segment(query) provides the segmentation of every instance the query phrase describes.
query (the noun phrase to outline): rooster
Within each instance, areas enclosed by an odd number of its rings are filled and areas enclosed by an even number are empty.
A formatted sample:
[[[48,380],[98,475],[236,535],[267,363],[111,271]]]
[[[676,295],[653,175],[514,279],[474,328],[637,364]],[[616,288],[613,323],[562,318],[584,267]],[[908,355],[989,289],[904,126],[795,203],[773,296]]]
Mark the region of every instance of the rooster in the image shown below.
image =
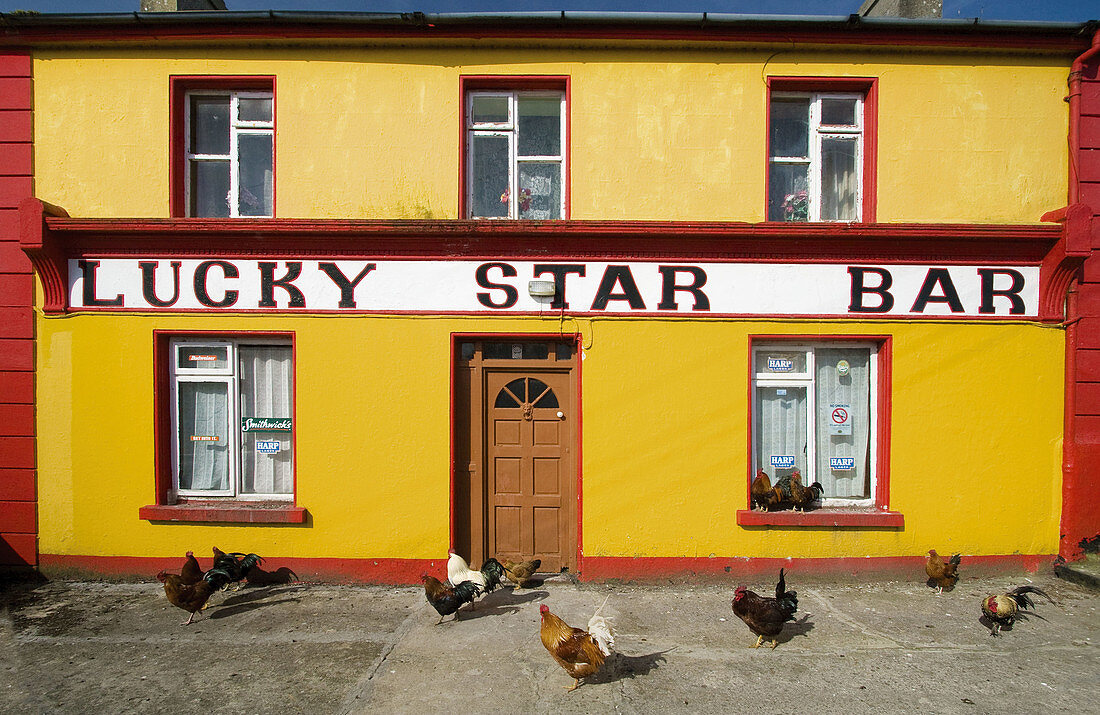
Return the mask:
[[[774,493],[770,479],[764,470],[760,469],[751,484],[750,491],[750,499],[752,510],[756,511],[758,507],[765,512],[774,501]]]
[[[957,570],[961,560],[959,553],[952,555],[946,564],[934,548],[929,550],[925,568],[930,582],[935,584],[938,588],[937,593],[942,593],[944,589],[953,587],[957,580]]]
[[[213,568],[224,570],[230,577],[229,581],[236,584],[235,590],[239,590],[242,582],[247,576],[252,567],[262,563],[263,559],[255,554],[245,554],[237,552],[225,553],[215,546],[212,550],[214,557]],[[228,582],[224,585],[228,587]]]
[[[464,559],[452,550],[450,549],[448,563],[448,579],[452,586],[456,587],[463,582],[472,581],[479,586],[480,593],[486,593],[495,590],[501,583],[501,579],[504,575],[504,567],[494,558],[488,559],[482,566],[480,571],[472,570]]]
[[[784,569],[781,569],[779,580],[775,590],[775,598],[762,597],[742,585],[737,587],[732,602],[732,610],[749,628],[754,633],[758,635],[758,639],[753,648],[758,648],[768,636],[771,640],[773,650],[778,644],[777,637],[781,632],[786,621],[793,620],[797,607],[797,592],[785,590]]]
[[[780,509],[790,508],[793,504],[792,482],[796,479],[800,481],[801,477],[800,473],[796,470],[792,474],[781,477],[773,484],[773,493],[770,497],[768,506]]]
[[[1031,586],[1022,586],[1004,594],[987,596],[982,603],[982,613],[992,622],[991,636],[997,636],[1001,627],[1006,626],[1010,628],[1017,619],[1027,620],[1026,610],[1035,608],[1035,604],[1027,594],[1032,593],[1042,596],[1052,603],[1053,599],[1041,589]]]
[[[437,624],[442,623],[443,618],[447,615],[454,614],[457,621],[457,612],[463,604],[473,602],[480,592],[480,588],[474,581],[465,581],[453,587],[448,587],[434,577],[424,572],[420,578],[423,583],[426,599],[441,616]]]
[[[180,573],[181,584],[190,585],[197,583],[202,580],[204,573],[199,564],[192,551],[188,550],[185,555],[186,559]]]
[[[802,485],[800,472],[796,472],[791,475],[789,484],[791,495],[791,500],[794,506],[795,511],[804,511],[814,502],[820,500],[823,493],[823,488],[821,484],[816,481],[807,488]]]
[[[540,637],[543,645],[555,660],[574,680],[573,685],[568,690],[573,691],[580,685],[580,679],[595,674],[612,651],[614,644],[614,635],[608,619],[599,615],[602,605],[588,622],[588,631],[572,627],[550,612],[548,607],[543,603],[540,607],[541,620]]]
[[[519,588],[524,587],[530,577],[535,574],[541,563],[541,559],[536,559],[524,561],[516,563],[504,558],[502,565],[506,576]]]
[[[170,603],[190,613],[190,618],[181,625],[190,625],[196,613],[205,608],[209,599],[212,594],[229,583],[231,579],[231,575],[223,569],[214,568],[204,574],[200,580],[193,584],[186,584],[182,582],[182,577],[162,570],[157,575],[158,580],[162,582],[166,596]]]

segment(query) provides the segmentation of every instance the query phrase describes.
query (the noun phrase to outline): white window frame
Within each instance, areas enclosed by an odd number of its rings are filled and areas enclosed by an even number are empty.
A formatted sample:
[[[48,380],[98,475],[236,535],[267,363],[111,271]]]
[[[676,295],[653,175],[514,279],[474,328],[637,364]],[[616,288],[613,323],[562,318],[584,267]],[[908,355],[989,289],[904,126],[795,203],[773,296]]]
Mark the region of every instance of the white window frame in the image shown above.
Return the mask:
[[[231,498],[241,501],[293,501],[294,493],[241,493],[241,444],[239,358],[238,351],[240,347],[261,345],[290,347],[292,343],[285,339],[265,338],[252,338],[236,340],[173,338],[169,342],[171,432],[172,438],[172,483],[169,498],[174,501],[177,497],[196,498]],[[180,488],[179,417],[178,384],[187,382],[200,383],[221,383],[227,385],[228,404],[228,437],[227,441],[229,473],[227,490],[197,490]],[[179,350],[181,346],[196,348],[228,348],[228,365],[222,368],[184,367],[179,366]],[[295,445],[295,430],[292,428],[289,439]]]
[[[519,220],[518,183],[519,165],[525,163],[555,164],[559,166],[561,186],[560,190],[561,200],[558,210],[558,219],[565,219],[566,179],[566,96],[562,90],[472,90],[467,92],[465,112],[466,120],[466,217],[482,220]],[[473,162],[471,156],[474,136],[497,136],[506,137],[509,142],[508,190],[511,197],[508,216],[502,217],[473,216],[475,179]],[[561,154],[518,156],[518,103],[521,98],[559,99],[559,145]],[[475,122],[473,118],[473,102],[476,97],[499,97],[508,99],[508,119],[504,122]]]
[[[856,204],[853,219],[824,219],[828,222],[849,223],[862,221],[864,186],[865,94],[857,92],[814,92],[778,91],[770,93],[769,102],[786,99],[809,99],[808,135],[808,157],[776,157],[769,151],[769,186],[770,182],[770,167],[777,164],[808,165],[808,188],[809,207],[807,222],[821,222],[821,202],[822,142],[826,139],[854,139],[856,146],[855,164],[857,176]],[[826,99],[856,100],[855,125],[826,125],[821,123],[821,102]]]
[[[874,507],[877,492],[879,441],[878,403],[881,386],[879,382],[879,356],[882,345],[873,341],[837,341],[784,343],[786,342],[754,342],[751,355],[752,385],[750,401],[752,433],[750,449],[754,475],[759,467],[772,474],[771,467],[762,463],[758,447],[760,441],[755,413],[758,402],[758,387],[804,387],[806,391],[807,463],[803,472],[804,487],[816,481],[817,450],[816,372],[815,349],[854,348],[866,348],[870,349],[869,372],[869,408],[870,422],[868,426],[869,472],[869,496],[865,498],[822,498],[822,507]],[[806,372],[777,374],[755,371],[760,356],[770,352],[803,352],[806,358]]]
[[[184,121],[185,162],[184,171],[184,202],[185,216],[192,217],[191,202],[193,188],[191,167],[193,163],[205,161],[228,161],[230,168],[229,190],[227,196],[230,218],[241,218],[239,206],[239,138],[244,135],[270,136],[274,148],[274,95],[272,91],[255,90],[239,91],[213,89],[209,90],[193,89],[185,92]],[[230,97],[230,137],[228,154],[198,154],[191,151],[191,133],[192,99],[196,97],[213,97]],[[239,103],[241,99],[269,99],[272,103],[272,117],[270,121],[240,121]],[[261,216],[249,215],[244,218],[273,218],[273,213]],[[274,170],[274,154],[272,160],[272,170]]]

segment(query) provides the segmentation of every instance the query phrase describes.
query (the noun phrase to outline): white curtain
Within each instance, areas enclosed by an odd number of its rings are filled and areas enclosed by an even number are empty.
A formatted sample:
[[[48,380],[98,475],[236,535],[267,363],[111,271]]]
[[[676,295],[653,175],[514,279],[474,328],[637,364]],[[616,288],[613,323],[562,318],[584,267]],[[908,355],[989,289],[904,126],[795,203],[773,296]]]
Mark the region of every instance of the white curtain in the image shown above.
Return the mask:
[[[816,411],[818,415],[816,433],[816,478],[822,485],[825,497],[858,498],[870,498],[869,467],[870,408],[870,348],[819,348],[815,350],[816,362]],[[851,434],[831,434],[831,413],[834,405],[842,405],[850,414]],[[830,457],[847,457],[855,459],[851,470],[832,469]],[[837,368],[841,360],[848,361],[849,367],[846,375],[841,375]]]
[[[773,484],[780,477],[791,474],[796,468],[805,475],[807,471],[807,392],[805,387],[758,387],[756,412],[757,418],[756,432],[759,438],[758,453],[761,468],[768,473]],[[791,467],[773,467],[772,456],[778,457],[793,456],[795,461]]]
[[[290,418],[292,414],[291,398],[292,390],[292,349],[288,346],[241,346],[239,350],[241,418],[256,417]],[[293,491],[292,474],[293,454],[292,431],[250,431],[241,433],[242,493],[289,494]],[[278,453],[265,453],[257,450],[257,441],[276,441],[280,443]]]
[[[179,488],[185,490],[227,490],[229,475],[228,414],[228,385],[223,382],[180,382],[178,386],[179,416],[179,453],[180,457]]]

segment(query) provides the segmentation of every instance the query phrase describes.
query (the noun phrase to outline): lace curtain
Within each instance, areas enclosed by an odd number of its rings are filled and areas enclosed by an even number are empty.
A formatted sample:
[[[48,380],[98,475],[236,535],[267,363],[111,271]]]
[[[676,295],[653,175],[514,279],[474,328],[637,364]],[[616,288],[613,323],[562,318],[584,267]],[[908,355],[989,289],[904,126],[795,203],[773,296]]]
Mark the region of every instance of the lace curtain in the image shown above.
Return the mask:
[[[242,418],[255,417],[289,418],[292,414],[291,404],[292,384],[292,349],[288,346],[240,346],[239,353],[240,408]],[[262,432],[250,431],[241,433],[242,493],[277,494],[289,494],[293,491],[292,474],[293,446],[290,432]],[[276,441],[280,443],[278,453],[265,453],[257,450],[257,441]]]
[[[816,478],[822,485],[825,497],[856,498],[870,498],[869,469],[870,405],[870,350],[866,348],[819,348],[815,351],[816,363],[816,410],[818,414],[816,433]],[[850,434],[832,434],[832,405],[839,405],[849,413]],[[835,469],[831,467],[830,457],[853,458],[852,469]],[[837,368],[841,360],[847,361],[849,365],[846,375],[841,375]]]

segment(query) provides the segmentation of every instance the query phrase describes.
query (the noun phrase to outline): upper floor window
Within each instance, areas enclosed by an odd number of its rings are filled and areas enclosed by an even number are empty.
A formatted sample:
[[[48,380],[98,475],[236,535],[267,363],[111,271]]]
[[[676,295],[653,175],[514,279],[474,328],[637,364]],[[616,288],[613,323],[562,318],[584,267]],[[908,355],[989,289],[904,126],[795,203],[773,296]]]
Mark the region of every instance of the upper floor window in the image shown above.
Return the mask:
[[[874,87],[873,80],[781,80],[772,78],[769,102],[769,155],[767,217],[769,221],[813,222],[824,221],[840,222],[873,221],[874,146],[869,96]],[[861,91],[843,91],[858,87]]]
[[[500,218],[545,220],[565,218],[566,136],[566,105],[564,92],[550,89],[535,89],[519,91],[486,89],[466,92],[465,121],[466,145],[465,170],[465,215],[469,218]]]
[[[293,349],[289,343],[273,340],[178,339],[170,343],[173,492],[184,497],[236,497],[248,499],[292,499],[294,484],[293,459]]]
[[[274,80],[269,77],[172,77],[173,117],[172,216],[225,218],[274,216],[274,143],[275,123]]]

